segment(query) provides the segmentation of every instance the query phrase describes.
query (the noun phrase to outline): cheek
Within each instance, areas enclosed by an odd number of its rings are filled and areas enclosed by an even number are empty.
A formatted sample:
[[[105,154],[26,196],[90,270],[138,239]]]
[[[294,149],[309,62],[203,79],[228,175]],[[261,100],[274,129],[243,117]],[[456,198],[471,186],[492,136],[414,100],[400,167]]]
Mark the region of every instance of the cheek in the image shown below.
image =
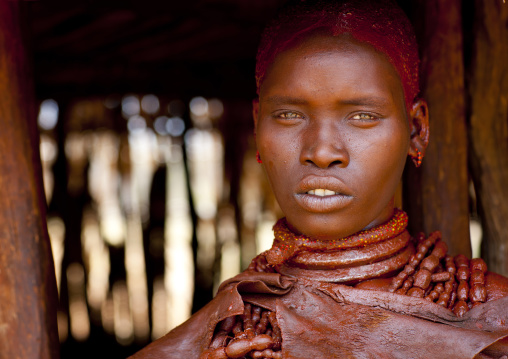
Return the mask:
[[[281,206],[291,200],[292,196],[291,185],[294,179],[298,177],[298,165],[295,166],[295,161],[298,161],[298,147],[293,136],[289,132],[273,131],[275,130],[260,126],[260,131],[257,135],[257,141],[258,147],[265,171],[275,196]]]
[[[373,182],[373,187],[378,191],[383,189],[380,185],[385,184],[387,190],[397,185],[399,181],[404,167],[409,146],[409,136],[403,131],[387,131],[387,133],[382,134],[375,138],[371,139],[368,146],[365,147],[362,156],[362,165],[364,173],[370,173],[370,181]]]
[[[298,136],[292,131],[282,131],[276,126],[271,126],[268,124],[261,123],[258,127],[257,139],[257,147],[260,153],[262,159],[266,166],[275,167],[275,170],[281,171],[284,166],[291,162],[298,150]]]
[[[262,162],[268,177],[273,186],[276,186],[278,182],[283,182],[284,178],[287,174],[284,169],[285,155],[284,146],[281,145],[281,141],[278,141],[271,136],[263,136],[267,132],[262,132],[257,135],[258,152],[259,151]]]

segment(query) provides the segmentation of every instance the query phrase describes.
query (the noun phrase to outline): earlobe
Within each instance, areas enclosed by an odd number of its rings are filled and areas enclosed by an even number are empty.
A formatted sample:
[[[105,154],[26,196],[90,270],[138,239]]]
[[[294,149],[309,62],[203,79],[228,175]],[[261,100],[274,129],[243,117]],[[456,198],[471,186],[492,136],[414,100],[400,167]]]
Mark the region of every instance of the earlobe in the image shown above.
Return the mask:
[[[410,109],[409,117],[410,139],[410,145],[408,153],[411,157],[416,167],[419,167],[425,154],[429,139],[429,124],[428,107],[426,101],[422,99],[416,99],[413,103]]]
[[[258,120],[259,110],[259,98],[258,100],[257,98],[252,101],[252,111],[254,123],[254,139],[256,139],[256,132]],[[258,149],[256,152],[256,158],[257,162],[261,164],[262,162]]]
[[[252,101],[252,111],[255,128],[257,125],[259,110],[259,99],[257,98]]]

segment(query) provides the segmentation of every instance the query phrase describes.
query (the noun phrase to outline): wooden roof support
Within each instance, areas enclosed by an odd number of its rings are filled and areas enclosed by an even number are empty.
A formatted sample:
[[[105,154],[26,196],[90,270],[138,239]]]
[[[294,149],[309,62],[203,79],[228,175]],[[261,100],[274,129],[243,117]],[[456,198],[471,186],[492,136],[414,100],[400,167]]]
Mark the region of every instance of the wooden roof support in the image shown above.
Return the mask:
[[[474,181],[479,204],[479,210],[484,230],[484,239],[482,243],[482,256],[489,266],[489,270],[508,276],[508,232],[505,227],[508,217],[508,4],[501,0],[476,0],[475,5],[475,18],[471,68],[471,80],[469,84],[470,108],[470,117],[469,130],[472,177]]]
[[[39,155],[33,91],[27,71],[26,58],[19,23],[19,12],[23,2],[13,1],[0,1],[0,194],[0,358],[47,359],[58,359],[58,340],[56,320],[57,295],[51,250],[45,223],[45,208]]]
[[[405,205],[411,219],[410,228],[413,233],[423,229],[427,234],[436,230],[442,230],[443,240],[449,245],[449,253],[453,255],[460,254],[471,255],[471,249],[469,232],[468,185],[467,160],[467,142],[465,102],[461,0],[452,0],[444,2],[437,0],[418,0],[415,13],[415,28],[419,38],[422,61],[421,65],[422,93],[429,105],[430,127],[430,142],[421,168],[416,170],[410,164],[406,179]]]

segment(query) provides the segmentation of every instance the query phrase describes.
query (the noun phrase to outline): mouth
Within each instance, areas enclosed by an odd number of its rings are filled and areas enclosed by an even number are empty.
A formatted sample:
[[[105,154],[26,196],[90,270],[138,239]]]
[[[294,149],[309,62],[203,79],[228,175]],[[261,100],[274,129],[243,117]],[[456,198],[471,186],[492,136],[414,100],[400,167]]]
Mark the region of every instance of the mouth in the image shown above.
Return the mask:
[[[295,198],[298,204],[307,211],[318,213],[332,212],[343,208],[347,206],[353,201],[354,197],[351,190],[340,180],[334,177],[307,176],[299,184],[298,189],[295,194]]]
[[[297,194],[305,194],[322,197],[338,195],[352,196],[352,192],[342,180],[338,178],[331,176],[322,176],[310,175],[303,178],[298,184],[296,191]]]
[[[340,194],[340,193],[326,189],[314,189],[306,192],[306,194],[318,196],[320,197],[337,195]]]

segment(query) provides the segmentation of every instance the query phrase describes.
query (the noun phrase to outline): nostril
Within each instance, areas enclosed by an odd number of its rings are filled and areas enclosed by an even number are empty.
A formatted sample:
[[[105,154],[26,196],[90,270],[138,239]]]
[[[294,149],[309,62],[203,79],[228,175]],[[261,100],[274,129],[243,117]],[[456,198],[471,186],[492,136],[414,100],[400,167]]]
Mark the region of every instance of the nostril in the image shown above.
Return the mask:
[[[304,161],[306,162],[304,163],[316,165],[319,167],[325,168],[328,167],[339,166],[343,165],[344,162],[340,160],[338,160],[332,161],[326,164],[327,163],[321,163],[317,161],[315,161],[311,159],[308,159]]]
[[[300,163],[308,165],[314,165],[320,168],[339,167],[347,166],[349,162],[349,157],[347,149],[345,145],[334,137],[328,140],[317,139],[313,137],[312,141],[309,140],[305,142],[300,154]]]

